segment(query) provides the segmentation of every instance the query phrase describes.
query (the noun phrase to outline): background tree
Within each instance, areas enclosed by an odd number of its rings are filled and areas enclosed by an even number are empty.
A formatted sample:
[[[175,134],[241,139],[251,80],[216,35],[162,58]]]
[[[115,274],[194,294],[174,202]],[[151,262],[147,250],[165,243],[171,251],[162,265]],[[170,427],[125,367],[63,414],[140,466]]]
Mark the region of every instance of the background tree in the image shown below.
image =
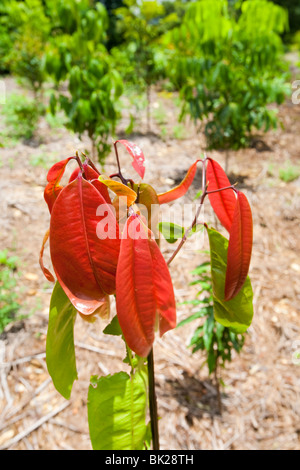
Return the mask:
[[[139,0],[124,0],[124,6],[115,10],[115,14],[118,19],[117,24],[117,30],[119,35],[124,38],[124,45],[117,50],[113,51],[117,62],[125,81],[135,85],[140,90],[146,92],[147,100],[147,130],[150,131],[151,88],[164,74],[164,63],[161,62],[161,50],[159,46],[159,39],[168,27],[168,20],[173,21],[172,17],[165,16],[164,6],[160,3],[156,1]]]
[[[237,17],[230,13],[227,0],[207,1],[192,2],[188,7],[182,24],[165,35],[165,43],[170,51],[170,58],[167,70],[171,80],[180,93],[182,108],[180,119],[188,114],[197,123],[203,124],[208,147],[222,149],[237,149],[250,144],[253,130],[267,130],[277,126],[276,110],[270,109],[268,105],[275,103],[279,104],[283,102],[288,92],[287,81],[287,65],[282,61],[283,44],[280,36],[288,27],[288,16],[284,9],[265,0],[244,1],[241,6],[241,14]]]
[[[55,0],[48,0],[48,6],[52,11],[56,33],[49,45],[46,56],[46,70],[55,82],[57,91],[52,96],[50,104],[53,114],[58,109],[62,109],[66,115],[68,128],[82,136],[86,132],[91,141],[91,154],[93,159],[97,159],[103,163],[106,155],[111,150],[107,140],[114,131],[119,115],[117,107],[118,99],[122,92],[122,82],[120,76],[113,66],[105,46],[108,17],[105,7],[100,3],[91,4],[86,0],[81,0],[80,2]],[[68,84],[68,95],[59,86],[66,80]]]

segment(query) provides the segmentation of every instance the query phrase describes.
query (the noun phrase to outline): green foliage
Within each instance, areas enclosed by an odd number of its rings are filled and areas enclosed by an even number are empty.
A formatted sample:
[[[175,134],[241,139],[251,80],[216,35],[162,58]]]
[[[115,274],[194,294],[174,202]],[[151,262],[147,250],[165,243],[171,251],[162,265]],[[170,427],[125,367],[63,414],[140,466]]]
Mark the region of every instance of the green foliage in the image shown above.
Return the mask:
[[[56,14],[54,18],[56,29],[62,33],[54,37],[48,47],[45,62],[46,71],[53,79],[56,85],[57,92],[52,95],[50,102],[51,109],[54,114],[59,109],[63,110],[67,118],[66,126],[81,136],[86,132],[92,141],[92,158],[97,156],[102,163],[110,149],[108,142],[109,135],[114,133],[115,127],[119,117],[118,106],[118,100],[122,93],[123,89],[122,81],[118,72],[114,68],[111,63],[110,57],[104,45],[108,20],[105,8],[99,2],[94,6],[89,6],[89,2],[85,0],[75,3],[71,0],[64,2],[57,0],[49,0],[49,5],[55,8]],[[68,79],[68,95],[58,88],[61,83]]]
[[[215,319],[225,327],[230,327],[233,332],[240,333],[244,333],[251,324],[253,316],[253,295],[251,283],[249,276],[247,278],[241,290],[232,300],[224,301],[225,282],[227,263],[228,240],[215,230],[206,227],[209,239],[211,258],[211,273],[213,293],[213,306]]]
[[[227,0],[209,0],[190,3],[182,24],[165,35],[164,42],[171,52],[167,70],[171,81],[180,92],[182,103],[181,120],[188,114],[196,122],[205,120],[205,133],[209,148],[239,148],[249,144],[253,130],[258,129],[266,131],[277,126],[276,112],[267,106],[273,103],[281,104],[289,92],[290,87],[286,84],[287,78],[287,65],[283,63],[281,58],[283,47],[280,36],[288,27],[288,18],[285,10],[265,0],[246,1],[242,3],[240,16],[231,15]]]
[[[150,424],[146,424],[147,408],[147,387],[148,383],[147,370],[143,359],[133,354],[126,344],[126,356],[123,362],[131,367],[130,376],[125,371],[103,377],[92,376],[88,394],[88,418],[91,442],[94,450],[142,450],[150,447],[151,435]],[[77,377],[76,359],[74,341],[74,328],[77,312],[57,281],[53,290],[51,297],[46,345],[46,364],[56,390],[66,399],[70,399],[73,384]],[[103,331],[106,334],[124,337],[116,315]],[[13,263],[12,257],[6,263]]]
[[[189,345],[194,353],[199,350],[205,351],[206,355],[206,362],[208,366],[209,374],[214,373],[218,365],[225,367],[225,363],[232,361],[232,350],[240,352],[244,343],[245,338],[244,334],[237,334],[229,328],[219,323],[214,316],[213,291],[211,278],[209,274],[210,268],[210,262],[204,262],[191,273],[198,278],[190,284],[199,286],[199,290],[196,299],[184,303],[193,305],[196,311],[190,316],[179,323],[178,327],[182,326],[193,321],[200,320],[200,324],[196,329],[192,337]]]
[[[18,297],[15,288],[17,283],[16,279],[16,275],[18,264],[18,258],[14,256],[8,256],[7,250],[2,250],[0,253],[0,335],[6,326],[10,323],[16,319],[16,315],[21,306],[17,299]]]
[[[46,345],[46,360],[48,371],[53,381],[55,387],[64,398],[69,399],[71,394],[73,383],[77,378],[75,351],[74,342],[74,325],[77,313],[75,309],[57,281],[51,297],[48,327]]]
[[[7,98],[5,105],[2,106],[1,112],[4,116],[6,127],[5,136],[14,139],[23,139],[27,140],[31,139],[34,135],[38,122],[41,113],[39,104],[37,104],[35,100],[19,94],[10,94]]]
[[[114,10],[118,20],[116,24],[118,34],[124,37],[124,45],[114,49],[111,51],[117,67],[122,75],[124,81],[136,86],[139,91],[146,91],[148,104],[147,111],[147,122],[148,130],[150,130],[150,102],[151,98],[150,93],[151,86],[161,78],[165,76],[165,64],[164,55],[159,44],[159,39],[172,23],[168,23],[168,15],[166,18],[164,8],[160,2],[152,1],[124,0],[125,6]]]
[[[297,179],[300,175],[300,166],[291,164],[291,162],[286,162],[284,166],[280,168],[279,169],[279,178],[286,183],[291,182]]]
[[[88,394],[88,415],[90,435],[92,444],[94,450],[145,450],[146,443],[149,442],[149,428],[146,424],[147,396],[147,376],[144,371],[140,371],[130,376],[126,372],[121,372],[103,377],[92,376]]]
[[[4,1],[3,8],[6,27],[10,35],[11,45],[6,57],[6,61],[11,72],[22,79],[33,90],[36,95],[42,91],[42,86],[45,80],[45,76],[43,64],[43,57],[50,30],[50,21],[45,13],[42,0],[27,0],[20,2],[15,0],[11,1]]]

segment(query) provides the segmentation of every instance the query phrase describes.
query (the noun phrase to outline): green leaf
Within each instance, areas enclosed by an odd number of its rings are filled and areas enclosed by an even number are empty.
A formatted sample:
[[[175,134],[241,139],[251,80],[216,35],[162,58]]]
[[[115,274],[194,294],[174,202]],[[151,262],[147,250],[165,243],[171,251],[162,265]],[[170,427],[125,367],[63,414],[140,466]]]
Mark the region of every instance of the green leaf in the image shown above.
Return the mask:
[[[77,311],[71,303],[58,282],[56,282],[51,298],[50,305],[49,320],[46,343],[46,361],[48,370],[54,385],[57,390],[64,398],[69,399],[71,394],[73,383],[77,376],[74,340],[74,327]]]
[[[124,372],[120,372],[113,375],[109,375],[105,377],[100,377],[92,376],[88,394],[88,418],[91,442],[94,450],[144,450],[149,431],[146,422],[146,410],[147,412],[146,399],[147,395],[146,390],[146,374],[140,372],[130,376]]]
[[[190,316],[186,318],[177,324],[176,328],[178,328],[180,327],[204,316],[205,313],[206,315],[206,309],[202,309],[202,310],[196,312]]]
[[[210,350],[213,338],[213,331],[215,324],[213,312],[212,311],[210,315],[209,315],[204,323],[203,328],[203,339],[205,347],[205,348],[208,352]]]
[[[159,230],[162,234],[168,243],[176,243],[178,239],[182,239],[184,235],[185,231],[184,227],[182,227],[176,224],[167,222],[160,222],[158,226]]]
[[[107,325],[103,331],[104,335],[105,334],[116,336],[122,336],[122,334],[123,334],[120,326],[119,323],[117,315],[115,315],[110,323]]]
[[[210,246],[211,258],[211,268],[213,291],[214,313],[215,319],[224,326],[230,328],[236,333],[242,333],[246,331],[252,322],[253,314],[253,293],[251,283],[249,276],[247,278],[244,285],[239,294],[229,301],[224,301],[225,278],[226,274],[227,258],[228,240],[215,230],[206,227],[208,233]]]
[[[211,348],[209,352],[208,351],[207,361],[209,372],[209,376],[216,368],[217,363],[216,361],[217,357],[215,351]]]

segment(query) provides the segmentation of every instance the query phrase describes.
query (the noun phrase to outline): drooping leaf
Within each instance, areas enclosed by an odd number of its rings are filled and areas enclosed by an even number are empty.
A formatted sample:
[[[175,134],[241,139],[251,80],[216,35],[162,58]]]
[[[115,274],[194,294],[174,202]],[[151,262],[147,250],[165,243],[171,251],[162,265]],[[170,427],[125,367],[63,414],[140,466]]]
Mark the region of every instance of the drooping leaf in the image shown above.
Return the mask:
[[[248,275],[243,286],[240,291],[232,300],[226,301],[224,299],[226,271],[227,269],[227,262],[228,240],[215,230],[206,227],[209,238],[210,248],[211,268],[213,292],[214,315],[216,320],[224,326],[230,328],[237,333],[241,333],[245,332],[252,322],[253,314],[253,295],[251,281]]]
[[[253,225],[251,208],[245,195],[240,190],[237,194],[237,202],[230,231],[230,235],[228,248],[227,263],[225,290],[225,300],[229,300],[236,296],[242,287],[247,277],[249,269],[252,251],[253,233]]]
[[[69,399],[74,381],[77,379],[76,363],[74,341],[74,325],[77,312],[58,282],[54,286],[50,304],[49,320],[46,343],[46,361],[48,370],[55,387],[64,398]]]
[[[41,268],[47,280],[51,282],[55,282],[55,279],[51,272],[44,266],[43,257],[44,249],[46,244],[49,237],[49,229],[48,229],[45,234],[43,239],[42,246],[40,251],[39,262]]]
[[[229,233],[231,226],[236,203],[236,197],[233,189],[226,189],[226,190],[215,192],[208,195],[212,207],[214,211],[221,223]],[[213,191],[230,186],[231,184],[226,174],[220,165],[215,160],[209,159],[207,164],[206,175],[208,184],[207,191]]]
[[[172,281],[168,267],[164,258],[154,238],[149,238],[149,244],[153,266],[153,280],[154,292],[158,315],[159,313],[159,332],[161,336],[171,329],[176,328],[176,305]]]
[[[63,187],[59,185],[59,183],[65,171],[66,166],[71,159],[74,159],[74,157],[70,157],[66,159],[58,162],[51,167],[47,175],[47,179],[48,183],[44,191],[44,198],[48,206],[50,214],[51,213],[53,205]]]
[[[150,351],[154,338],[154,334],[156,310],[154,295],[153,283],[152,262],[147,233],[144,229],[138,217],[132,216],[127,219],[122,235],[119,258],[116,277],[116,302],[118,319],[126,341],[131,350],[142,357],[146,357]],[[142,236],[138,239],[138,233]]]
[[[144,178],[145,170],[145,159],[144,155],[142,151],[135,143],[125,140],[117,140],[114,144],[120,143],[123,145],[132,157],[133,159],[132,165],[133,167],[141,177],[142,179]]]
[[[73,304],[80,313],[87,315],[94,313],[105,301],[105,294],[111,294],[115,292],[115,277],[119,251],[119,229],[114,215],[110,207],[94,186],[79,175],[77,179],[70,183],[61,191],[52,211],[50,225],[50,251],[53,267],[58,280]]]
[[[145,443],[148,439],[148,426],[146,425],[147,395],[146,391],[147,379],[145,372],[140,372],[130,376],[124,372],[120,372],[111,376],[101,377],[92,376],[88,394],[88,418],[90,435],[92,446],[94,450],[141,450],[145,449]]]
[[[136,192],[132,190],[132,189],[120,182],[109,178],[103,175],[100,175],[98,179],[99,179],[99,181],[105,185],[111,190],[118,196],[123,196],[121,197],[127,198],[127,204],[128,206],[132,205],[135,201],[137,196]]]
[[[154,339],[156,316],[159,315],[160,336],[176,325],[176,314],[174,294],[170,275],[165,261],[154,238],[153,234],[149,236],[149,230],[142,222],[140,217],[133,215],[128,218],[123,231],[116,279],[116,302],[118,319],[126,341],[131,350],[141,357],[146,357],[150,352]]]
[[[192,183],[196,174],[197,168],[197,163],[201,160],[198,160],[192,164],[183,180],[179,185],[172,189],[164,193],[159,194],[158,196],[159,204],[163,204],[171,202],[185,195]]]

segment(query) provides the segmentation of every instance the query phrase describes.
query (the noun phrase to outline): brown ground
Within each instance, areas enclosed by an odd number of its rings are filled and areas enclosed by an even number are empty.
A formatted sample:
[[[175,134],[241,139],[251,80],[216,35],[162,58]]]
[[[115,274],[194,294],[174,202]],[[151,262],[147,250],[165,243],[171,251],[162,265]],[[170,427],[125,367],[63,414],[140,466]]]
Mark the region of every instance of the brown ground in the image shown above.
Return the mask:
[[[254,148],[230,153],[230,172],[234,179],[244,180],[241,186],[251,203],[254,220],[254,246],[250,275],[254,292],[255,315],[242,352],[221,372],[225,386],[222,390],[223,414],[218,413],[217,395],[213,380],[208,377],[206,366],[201,367],[205,356],[200,352],[192,355],[186,346],[196,326],[194,322],[182,328],[168,333],[155,344],[156,375],[161,445],[161,449],[300,449],[300,366],[293,363],[295,352],[300,349],[300,241],[299,234],[300,212],[300,178],[287,184],[279,179],[278,171],[287,161],[300,166],[300,106],[289,101],[279,109],[284,128],[267,134],[263,139],[270,150],[258,151]],[[49,303],[52,287],[43,277],[39,267],[38,256],[42,239],[50,220],[43,196],[47,168],[55,161],[71,155],[76,150],[84,150],[87,144],[63,129],[52,129],[42,120],[35,142],[40,141],[40,146],[30,146],[20,143],[10,148],[1,149],[0,185],[1,191],[1,249],[6,248],[20,258],[19,299],[22,304],[21,313],[29,317],[8,326],[0,339],[0,449],[90,449],[86,411],[87,392],[90,374],[104,375],[123,369],[124,348],[119,339],[101,334],[105,323],[102,319],[91,325],[78,318],[75,327],[76,354],[79,379],[75,382],[70,401],[64,400],[54,388],[45,366],[45,345]],[[170,188],[205,148],[202,136],[196,136],[191,125],[185,125],[183,138],[175,140],[172,136],[176,122],[173,104],[167,96],[154,96],[153,113],[161,100],[168,112],[167,123],[163,125],[164,141],[157,136],[161,130],[153,118],[153,134],[137,134],[130,138],[141,147],[149,163],[146,179],[160,191]],[[190,271],[204,260],[204,255],[183,249],[170,266],[178,303],[193,298],[195,290],[188,285],[192,278]],[[188,306],[178,305],[178,319],[182,321],[190,312]],[[106,173],[114,172],[114,159],[111,153],[106,162]],[[224,165],[224,154],[213,151],[208,154]],[[162,248],[166,258],[171,254],[173,247],[164,243]],[[121,153],[123,166],[130,169],[130,158]],[[15,82],[9,78],[6,82],[8,93],[16,87]],[[198,188],[194,187],[184,199],[189,203]],[[126,126],[124,121],[119,127],[118,138]],[[44,166],[33,166],[33,161],[40,161]],[[207,206],[206,215],[209,221],[211,215]],[[146,124],[142,121],[139,127],[142,131]]]

